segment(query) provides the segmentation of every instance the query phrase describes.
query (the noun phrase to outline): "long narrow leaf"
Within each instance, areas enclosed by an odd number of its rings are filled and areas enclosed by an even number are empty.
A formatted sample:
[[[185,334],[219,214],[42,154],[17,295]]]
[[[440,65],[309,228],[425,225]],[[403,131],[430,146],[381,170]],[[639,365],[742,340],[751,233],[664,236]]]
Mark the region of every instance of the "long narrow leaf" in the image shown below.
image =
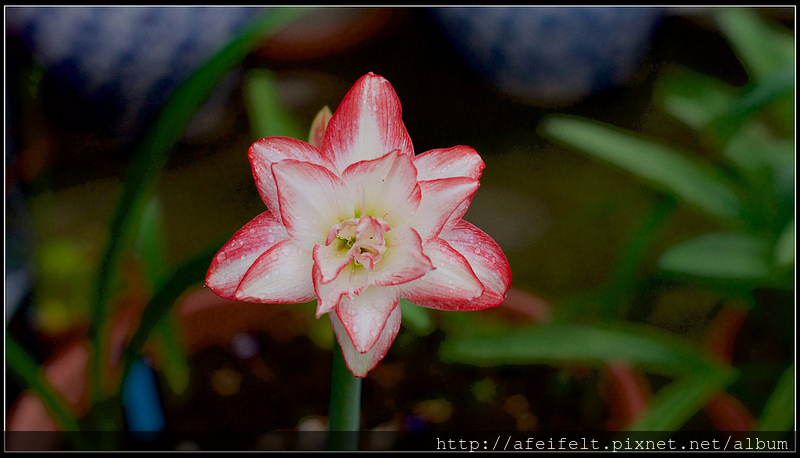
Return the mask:
[[[750,235],[734,233],[712,233],[699,236],[673,246],[662,255],[657,262],[658,267],[664,271],[704,278],[737,281],[764,281],[769,277],[771,270],[770,247],[767,241]]]
[[[663,388],[656,393],[648,410],[627,428],[631,431],[674,431],[678,429],[707,403],[712,396],[734,381],[736,374],[734,370],[700,370]]]
[[[264,69],[251,70],[246,76],[244,83],[245,98],[252,127],[257,138],[272,136],[282,136],[305,139],[306,129],[300,128],[298,122],[292,115],[281,100],[274,74]]]
[[[6,334],[6,362],[9,374],[15,377],[23,384],[29,387],[40,397],[48,411],[52,414],[56,421],[67,431],[81,431],[80,426],[71,407],[67,405],[63,398],[47,380],[37,364],[33,359],[12,336]]]
[[[162,212],[159,201],[156,195],[147,205],[141,220],[136,240],[136,250],[141,260],[151,285],[154,289],[162,286],[167,280],[167,275],[170,274],[167,261]],[[179,337],[179,332],[177,320],[174,314],[165,313],[155,326],[152,331],[158,346],[160,369],[172,391],[179,394],[183,393],[188,386],[189,380],[188,354],[184,344]]]
[[[482,366],[495,366],[511,364],[542,364],[581,363],[598,365],[614,361],[628,362],[652,372],[667,375],[678,375],[700,370],[708,370],[715,365],[694,346],[685,341],[651,327],[630,324],[605,327],[549,323],[523,329],[518,329],[491,336],[464,336],[445,340],[440,349],[442,360]]]
[[[261,43],[266,34],[274,31],[299,16],[305,10],[292,8],[278,8],[261,17],[249,28],[223,49],[176,90],[158,114],[137,148],[111,222],[107,244],[102,256],[96,279],[93,299],[91,303],[93,352],[91,363],[93,398],[103,398],[104,377],[101,364],[107,351],[105,337],[107,332],[109,303],[113,292],[119,264],[123,252],[130,242],[150,192],[168,157],[167,151],[179,140],[191,117],[220,79],[252,50]]]
[[[764,77],[762,81],[752,86],[731,104],[730,108],[719,115],[709,123],[721,136],[723,141],[727,141],[744,123],[749,118],[762,111],[779,98],[790,96],[794,88],[795,78],[795,72],[794,65],[776,71]]]
[[[794,39],[787,30],[785,34],[761,19],[756,11],[750,8],[721,8],[716,10],[716,22],[751,76],[758,80],[765,78],[775,71],[790,65],[794,68]]]
[[[656,189],[673,195],[713,216],[735,221],[741,215],[741,205],[735,193],[723,179],[718,171],[709,165],[696,160],[691,160],[677,151],[663,144],[643,138],[633,133],[594,121],[558,115],[552,115],[545,118],[540,125],[540,131],[545,136],[560,144],[586,153],[622,168],[637,177],[653,185]]]
[[[626,308],[626,304],[635,287],[636,283],[639,279],[638,270],[643,259],[666,219],[672,214],[675,204],[672,199],[664,199],[656,204],[654,208],[645,216],[629,238],[630,242],[625,246],[614,266],[609,280],[604,289],[600,313],[605,317],[610,318],[617,316]]]
[[[208,267],[217,251],[225,243],[221,241],[211,245],[187,261],[175,270],[174,274],[157,290],[145,308],[138,328],[131,340],[126,350],[125,361],[125,368],[128,369],[160,320],[167,314],[174,303],[188,288],[203,281]]]
[[[794,395],[795,365],[791,364],[787,369],[779,380],[775,389],[767,402],[755,428],[756,431],[787,431],[792,429],[794,425],[795,404]]]
[[[658,80],[656,92],[658,98],[665,111],[696,131],[704,130],[712,120],[729,111],[734,99],[734,88],[722,81],[706,75],[684,69],[662,77]]]
[[[776,243],[774,249],[774,254],[775,262],[778,267],[787,267],[794,264],[795,260],[795,221],[794,217],[781,234]]]

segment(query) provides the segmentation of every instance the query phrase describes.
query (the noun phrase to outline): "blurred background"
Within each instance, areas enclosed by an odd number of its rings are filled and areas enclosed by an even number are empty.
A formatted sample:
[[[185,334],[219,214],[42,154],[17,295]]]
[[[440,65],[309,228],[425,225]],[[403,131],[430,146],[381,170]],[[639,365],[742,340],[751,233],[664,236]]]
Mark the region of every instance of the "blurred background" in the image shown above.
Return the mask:
[[[246,449],[293,448],[269,431],[326,429],[333,334],[327,319],[314,320],[314,305],[245,304],[222,300],[201,286],[212,255],[245,223],[264,210],[245,155],[251,142],[273,134],[305,139],[314,116],[325,104],[334,110],[357,78],[370,71],[389,79],[403,104],[403,117],[417,153],[462,144],[476,148],[487,165],[466,219],[493,236],[509,259],[514,278],[506,302],[498,309],[466,313],[432,311],[404,305],[404,326],[385,359],[364,379],[361,427],[388,431],[789,430],[794,429],[794,8],[338,8],[6,7],[6,415],[7,430],[126,430],[112,449],[169,435],[168,448],[227,447],[180,434],[192,431],[253,431]],[[81,439],[55,435],[8,447],[82,447]]]

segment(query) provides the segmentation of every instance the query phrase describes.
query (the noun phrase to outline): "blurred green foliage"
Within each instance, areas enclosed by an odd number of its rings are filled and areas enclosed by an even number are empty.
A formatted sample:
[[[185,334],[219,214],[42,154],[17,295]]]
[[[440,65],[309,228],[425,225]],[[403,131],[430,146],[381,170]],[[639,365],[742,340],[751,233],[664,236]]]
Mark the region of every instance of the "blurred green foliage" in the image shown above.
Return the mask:
[[[41,396],[46,406],[66,430],[119,430],[123,425],[119,383],[113,383],[104,363],[108,357],[110,328],[120,282],[120,265],[133,248],[146,269],[154,294],[144,310],[140,324],[125,352],[123,374],[141,354],[144,344],[153,336],[161,349],[165,376],[169,385],[177,392],[184,390],[188,381],[185,351],[177,344],[169,311],[179,296],[191,286],[203,281],[208,266],[221,243],[215,243],[173,270],[167,265],[159,203],[153,189],[170,155],[172,148],[180,139],[192,116],[220,80],[270,34],[308,10],[293,8],[278,8],[255,19],[252,25],[214,56],[175,91],[156,116],[138,144],[111,221],[108,238],[89,298],[91,351],[89,384],[91,409],[87,417],[78,421],[58,393],[53,390],[31,356],[11,336],[7,336],[7,362],[10,372]]]
[[[587,296],[573,311],[556,315],[552,323],[519,326],[483,319],[479,314],[437,314],[402,300],[403,325],[417,336],[430,335],[438,318],[448,335],[439,352],[444,361],[486,366],[532,364],[597,366],[623,360],[649,373],[672,377],[672,381],[657,392],[647,411],[629,429],[668,431],[678,429],[716,393],[734,383],[741,369],[714,360],[696,341],[651,326],[622,319],[632,290],[643,280],[638,275],[643,258],[676,206],[686,204],[714,219],[719,228],[713,232],[698,234],[665,250],[654,263],[660,276],[710,288],[722,298],[757,306],[753,293],[756,288],[794,289],[794,38],[759,19],[750,9],[722,8],[716,10],[718,25],[747,70],[751,81],[742,88],[684,68],[659,77],[655,97],[662,110],[684,124],[697,139],[700,152],[679,150],[665,142],[587,119],[551,115],[542,121],[538,132],[554,142],[613,165],[633,175],[659,194],[659,200],[633,232],[604,289]],[[188,120],[219,79],[267,34],[302,12],[294,9],[280,9],[280,14],[269,15],[222,51],[173,95],[139,145],[112,220],[106,248],[91,293],[64,297],[85,297],[92,316],[92,404],[98,406],[87,421],[79,422],[45,378],[31,356],[9,336],[6,343],[9,372],[35,390],[65,429],[102,429],[122,424],[117,403],[119,386],[106,393],[107,379],[99,361],[108,353],[106,339],[123,258],[133,251],[146,270],[152,293],[135,334],[125,351],[123,373],[141,355],[147,342],[156,345],[163,375],[172,392],[183,393],[190,377],[186,350],[177,338],[170,308],[187,288],[201,281],[219,242],[209,246],[177,267],[166,262],[162,209],[152,189]],[[282,105],[272,73],[259,70],[246,75],[244,92],[255,136],[283,135],[304,139],[305,133]],[[774,392],[763,407],[757,428],[763,430],[792,429],[794,370],[792,363],[774,383]],[[329,348],[334,336],[326,320],[316,320],[307,333],[319,347]],[[47,259],[58,259],[62,264],[44,264],[46,269],[64,270],[78,253],[65,252],[65,247],[51,246]],[[581,311],[591,308],[600,325],[579,319]],[[63,284],[36,293],[56,298]],[[495,389],[476,384],[476,393]]]
[[[693,340],[677,334],[668,336],[656,327],[623,321],[627,291],[631,291],[643,256],[676,204],[686,204],[712,218],[718,226],[717,232],[697,234],[666,249],[655,261],[658,277],[699,285],[717,292],[721,301],[756,306],[755,289],[793,290],[794,244],[794,37],[763,21],[753,10],[741,8],[715,8],[716,23],[749,74],[749,83],[741,89],[709,76],[685,68],[662,75],[656,83],[655,99],[662,109],[692,131],[701,152],[681,150],[661,140],[588,119],[559,115],[547,115],[539,125],[539,134],[555,143],[583,153],[626,171],[658,194],[660,201],[637,230],[621,255],[606,289],[582,298],[574,310],[596,309],[589,315],[601,319],[601,324],[575,325],[569,321],[580,320],[579,313],[557,313],[554,322],[511,329],[504,327],[475,336],[458,332],[450,333],[441,348],[441,356],[448,361],[486,366],[510,364],[599,364],[620,361],[630,362],[646,372],[670,375],[674,381],[658,390],[648,408],[629,428],[633,430],[678,430],[717,393],[736,381],[739,372],[725,363],[715,362],[709,353]],[[793,378],[793,364],[786,372],[764,410],[760,428],[790,430],[794,404],[786,385]]]

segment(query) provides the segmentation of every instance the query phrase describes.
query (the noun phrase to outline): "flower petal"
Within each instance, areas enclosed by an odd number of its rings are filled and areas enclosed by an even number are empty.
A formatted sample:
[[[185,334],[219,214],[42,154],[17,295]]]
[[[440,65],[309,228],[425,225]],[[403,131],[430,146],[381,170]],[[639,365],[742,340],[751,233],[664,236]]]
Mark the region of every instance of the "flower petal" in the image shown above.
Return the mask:
[[[479,155],[474,149],[467,146],[455,146],[450,148],[430,150],[415,156],[413,159],[414,164],[418,172],[418,179],[421,181],[426,181],[445,178],[460,177],[466,177],[475,179],[479,179],[485,166],[484,162]]]
[[[410,225],[415,228],[425,243],[430,239],[439,235],[448,221],[460,219],[466,211],[472,198],[479,186],[478,180],[462,177],[456,177],[427,181],[423,181],[418,183],[422,193],[422,199],[416,213],[411,221]]]
[[[309,134],[309,143],[316,148],[320,147],[328,124],[332,116],[332,114],[328,106],[324,106],[316,116],[312,123]]]
[[[377,159],[355,163],[346,168],[342,174],[342,180],[346,183],[351,200],[357,208],[356,212],[363,211],[359,216],[367,215],[384,219],[391,226],[404,222],[411,218],[419,206],[422,195],[417,183],[416,171],[409,157],[395,150]],[[365,205],[366,211],[361,210]]]
[[[460,220],[454,229],[443,237],[450,245],[461,253],[469,262],[474,272],[485,287],[484,294],[473,303],[474,307],[483,309],[500,305],[503,301],[512,279],[511,269],[507,259],[499,246],[491,237],[475,226],[468,222]]]
[[[433,268],[431,261],[423,252],[421,238],[415,230],[405,225],[401,225],[394,228],[384,234],[386,242],[386,251],[383,255],[380,263],[376,265],[376,269],[369,274],[369,284],[380,286],[396,285],[420,278]]]
[[[247,271],[257,259],[261,255],[272,246],[288,237],[286,230],[268,210],[256,217],[236,232],[229,242],[224,245],[214,258],[207,273],[205,285],[222,298],[234,300],[236,289]]]
[[[350,264],[344,267],[334,279],[323,283],[321,270],[319,266],[315,263],[312,270],[313,284],[318,300],[316,315],[317,319],[324,314],[337,308],[340,302],[344,296],[353,296],[361,293],[368,284],[364,269]]]
[[[313,260],[315,265],[319,267],[321,276],[320,280],[323,284],[329,282],[336,278],[343,268],[352,262],[354,256],[351,251],[339,249],[339,243],[335,241],[329,245],[319,244],[314,246],[313,251]]]
[[[324,166],[328,168],[333,168],[332,164],[314,147],[305,142],[287,137],[270,137],[259,140],[250,146],[248,153],[255,182],[262,199],[270,211],[280,220],[279,207],[276,185],[272,170],[272,165],[286,159],[302,161]]]
[[[355,348],[344,326],[335,312],[330,313],[330,319],[338,341],[342,350],[345,361],[348,367],[354,376],[363,378],[371,370],[383,359],[399,331],[401,324],[401,307],[395,307],[391,313],[380,335],[372,348],[365,353],[359,353]]]
[[[372,349],[380,336],[392,311],[399,306],[399,291],[394,287],[377,287],[373,286],[367,288],[357,295],[343,297],[335,311],[345,329],[357,352],[364,353]]]
[[[332,226],[354,216],[352,205],[347,206],[342,196],[345,191],[342,180],[327,168],[306,162],[285,160],[272,166],[278,189],[281,216],[288,233],[302,249],[311,252],[316,244],[324,242]]]
[[[342,171],[350,165],[360,161],[376,159],[398,148],[403,155],[413,156],[412,142],[402,121],[400,101],[390,83],[382,77],[370,72],[358,80],[345,97],[331,119],[321,147],[321,153],[334,163],[338,171]]]
[[[424,248],[425,254],[431,259],[434,269],[419,279],[398,286],[402,297],[417,305],[432,308],[444,310],[475,310],[480,308],[472,305],[471,301],[478,298],[482,295],[484,287],[473,271],[467,259],[445,241],[439,238],[432,238]]]
[[[235,299],[243,301],[273,303],[301,303],[311,301],[315,296],[311,274],[313,265],[311,253],[295,245],[291,239],[286,239],[276,244],[260,256],[246,272],[235,293]]]

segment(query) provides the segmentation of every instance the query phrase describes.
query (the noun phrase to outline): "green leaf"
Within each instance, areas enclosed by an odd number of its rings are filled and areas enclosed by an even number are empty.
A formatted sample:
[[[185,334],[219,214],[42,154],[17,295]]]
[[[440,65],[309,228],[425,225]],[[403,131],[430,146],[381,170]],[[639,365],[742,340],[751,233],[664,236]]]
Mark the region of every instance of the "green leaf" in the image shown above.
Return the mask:
[[[72,408],[67,404],[62,396],[48,381],[38,365],[23,347],[10,335],[6,333],[6,364],[10,375],[17,378],[19,382],[33,390],[43,402],[45,407],[64,430],[69,431],[80,431],[81,429]]]
[[[522,329],[516,329],[490,336],[462,336],[446,339],[440,349],[440,356],[444,361],[463,363],[481,366],[497,366],[511,364],[549,364],[580,363],[598,365],[614,361],[628,362],[652,372],[667,375],[678,375],[700,370],[707,370],[716,366],[696,346],[675,336],[648,326],[629,323],[603,327],[582,325],[549,323]]]
[[[655,395],[647,411],[638,418],[627,430],[633,431],[673,431],[677,430],[708,402],[714,395],[724,389],[735,380],[736,372],[731,369],[706,370],[701,370],[661,388]]]
[[[159,354],[161,357],[159,361],[159,369],[163,374],[166,381],[172,392],[179,395],[184,393],[188,387],[190,378],[189,357],[185,342],[180,338],[181,334],[178,327],[178,323],[173,314],[167,314],[157,323],[152,335],[157,341]]]
[[[418,306],[404,299],[400,299],[401,312],[402,316],[402,324],[419,336],[425,336],[430,334],[435,329],[434,324],[427,309]]]
[[[140,257],[144,266],[146,274],[153,288],[160,283],[167,271],[166,254],[166,244],[163,232],[163,221],[160,201],[157,196],[153,196],[144,208],[136,238],[136,250]]]
[[[672,214],[676,203],[671,199],[660,199],[653,209],[644,216],[639,224],[628,238],[629,242],[623,249],[615,263],[609,279],[601,294],[601,302],[598,311],[602,316],[609,318],[619,316],[626,308],[628,300],[632,294],[639,280],[639,271],[643,259],[667,218]]]
[[[794,68],[794,39],[791,33],[782,31],[763,21],[755,10],[748,8],[716,8],[716,21],[721,31],[729,42],[751,77],[757,80],[765,79],[772,73],[778,70],[789,67]]]
[[[725,146],[724,155],[733,164],[747,191],[742,196],[743,204],[746,208],[745,215],[751,227],[760,233],[776,233],[782,229],[786,223],[787,215],[791,213],[794,206],[795,152],[793,139],[776,138],[772,131],[762,122],[754,120],[741,127]]]
[[[791,364],[787,369],[779,380],[775,389],[767,402],[755,428],[756,431],[785,431],[792,430],[794,425],[795,403],[794,395],[795,365]]]
[[[765,76],[762,81],[749,87],[745,92],[732,103],[728,110],[720,113],[709,123],[715,131],[719,132],[723,141],[727,141],[744,123],[749,118],[764,111],[769,105],[781,98],[790,97],[793,93],[795,76],[794,65],[782,68]],[[794,117],[790,114],[790,118]]]
[[[540,125],[540,131],[547,137],[560,144],[578,150],[622,168],[630,173],[652,185],[658,190],[673,195],[713,216],[731,220],[737,220],[741,214],[741,205],[734,191],[727,185],[719,171],[708,164],[695,160],[691,160],[674,149],[655,141],[643,138],[629,131],[625,131],[606,124],[588,120],[560,115],[552,115],[545,118]]]
[[[305,140],[307,134],[306,129],[302,129],[298,122],[287,108],[281,99],[275,78],[274,73],[263,69],[256,69],[247,73],[244,83],[245,98],[253,131],[257,138],[273,136],[282,136],[301,139]]]
[[[779,267],[788,267],[794,264],[795,260],[795,219],[793,219],[786,227],[775,244],[774,251],[775,264]]]
[[[143,346],[150,337],[153,330],[168,313],[175,302],[189,287],[203,282],[209,265],[224,241],[210,245],[210,246],[179,266],[170,278],[161,285],[145,307],[139,326],[126,349],[124,363],[125,373],[140,353]]]
[[[93,298],[91,303],[92,319],[91,335],[93,351],[90,367],[94,400],[105,398],[102,362],[108,351],[106,341],[110,303],[115,289],[119,264],[124,251],[132,240],[147,201],[156,181],[168,158],[168,152],[180,138],[193,113],[197,110],[222,77],[250,52],[261,44],[266,34],[273,32],[308,10],[300,8],[276,8],[256,19],[253,25],[238,36],[180,86],[161,109],[137,146],[133,160],[122,188],[122,193],[113,214],[109,230],[109,237],[97,272]]]
[[[656,92],[661,104],[666,112],[696,131],[703,131],[712,120],[729,111],[734,101],[734,88],[722,81],[709,76],[683,69],[685,70],[666,75],[658,80]]]
[[[699,236],[673,246],[664,253],[657,262],[658,267],[664,271],[711,279],[757,281],[767,279],[771,272],[770,247],[767,241],[750,235],[734,233],[712,233]]]

